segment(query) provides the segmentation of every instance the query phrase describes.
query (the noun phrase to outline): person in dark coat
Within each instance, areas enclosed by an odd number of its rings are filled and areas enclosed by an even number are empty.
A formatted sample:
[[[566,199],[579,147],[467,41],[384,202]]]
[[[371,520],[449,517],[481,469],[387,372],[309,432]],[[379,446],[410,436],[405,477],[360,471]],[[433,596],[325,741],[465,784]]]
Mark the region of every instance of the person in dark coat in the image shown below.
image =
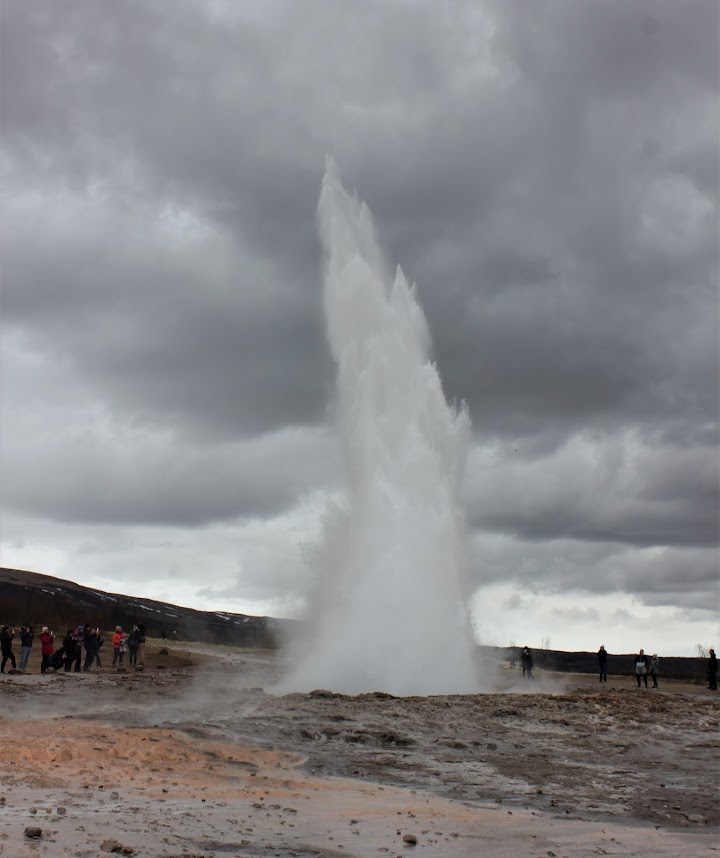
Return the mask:
[[[532,678],[533,663],[533,659],[531,651],[527,645],[522,649],[521,657],[522,673],[523,677]]]
[[[12,650],[12,642],[14,638],[14,629],[12,630],[5,624],[0,630],[0,650],[2,654],[2,660],[0,666],[0,673],[5,673],[5,667],[8,660],[10,660],[14,670],[16,667],[16,661],[15,656]]]
[[[89,671],[96,658],[98,645],[98,639],[95,630],[90,627],[90,625],[86,625],[84,629],[84,643],[85,657],[83,669],[84,673]]]
[[[648,686],[648,680],[647,676],[648,670],[648,656],[645,656],[644,649],[640,649],[638,655],[634,657],[634,667],[637,683],[637,687],[641,688],[641,683],[643,680],[646,689]]]
[[[144,624],[140,623],[138,624],[139,642],[138,651],[137,655],[137,659],[141,665],[144,665],[145,657],[145,649],[146,637],[145,628]]]
[[[603,644],[601,645],[598,654],[599,678],[600,683],[607,682],[607,666],[608,654]]]
[[[707,669],[708,679],[708,688],[711,690],[717,690],[717,683],[718,663],[714,649],[710,648],[709,652],[708,665]]]
[[[102,668],[101,659],[101,649],[104,642],[104,639],[99,628],[95,628],[95,637],[97,646],[95,653],[95,658],[96,664],[98,668]]]
[[[64,639],[62,648],[64,653],[64,668],[66,672],[70,672],[72,669],[78,658],[79,646],[73,629],[68,629]]]
[[[33,626],[26,624],[21,626],[20,635],[21,648],[20,651],[20,662],[19,666],[21,670],[26,671],[34,636]]]
[[[63,668],[63,664],[67,665],[64,656],[64,648],[62,646],[52,654],[49,658],[49,667],[53,669],[57,672]],[[66,671],[67,667],[65,667]]]
[[[137,624],[135,624],[131,632],[129,633],[127,642],[129,653],[129,664],[137,666],[137,656],[140,643],[140,633]]]
[[[76,650],[74,667],[73,668],[74,672],[81,672],[82,656],[82,652],[84,645],[84,641],[85,625],[78,625],[74,633],[76,644]]]

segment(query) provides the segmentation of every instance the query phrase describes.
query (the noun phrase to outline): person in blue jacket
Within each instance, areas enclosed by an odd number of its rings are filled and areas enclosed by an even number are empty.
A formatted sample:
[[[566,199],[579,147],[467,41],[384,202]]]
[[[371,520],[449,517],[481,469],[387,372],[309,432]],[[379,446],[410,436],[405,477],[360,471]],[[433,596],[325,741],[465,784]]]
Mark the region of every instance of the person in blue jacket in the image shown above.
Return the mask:
[[[20,641],[21,643],[19,668],[26,672],[33,641],[34,635],[33,627],[29,624],[25,624],[21,626],[20,633]]]

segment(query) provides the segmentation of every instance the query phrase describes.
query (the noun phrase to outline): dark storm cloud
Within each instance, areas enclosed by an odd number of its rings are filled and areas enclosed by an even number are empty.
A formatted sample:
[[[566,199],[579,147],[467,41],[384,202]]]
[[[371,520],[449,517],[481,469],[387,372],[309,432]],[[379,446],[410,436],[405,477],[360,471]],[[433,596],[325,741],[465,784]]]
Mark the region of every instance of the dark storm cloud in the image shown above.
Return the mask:
[[[331,484],[334,461],[325,436],[302,433],[260,438],[244,445],[214,445],[204,450],[185,446],[171,437],[143,437],[143,433],[130,430],[120,437],[105,437],[96,426],[93,432],[78,430],[66,433],[61,430],[42,448],[3,462],[5,492],[16,509],[61,522],[96,524],[176,525],[182,527],[201,527],[213,522],[270,517],[285,513],[308,493],[308,487],[318,481]],[[41,492],[24,478],[30,472],[52,474],[52,479],[44,480]]]
[[[84,420],[86,400],[100,402],[119,438],[127,421],[144,431],[132,441],[151,491],[123,472],[122,443],[108,443],[102,465],[69,435],[48,443],[21,391],[38,402],[39,372],[12,400],[27,422],[9,437],[34,440],[26,457],[3,445],[14,470],[8,502],[52,519],[202,523],[242,514],[271,515],[287,508],[309,487],[333,485],[329,456],[290,431],[281,453],[261,438],[325,422],[333,377],[323,335],[320,256],[313,215],[326,151],[372,209],[390,262],[399,261],[418,286],[447,395],[469,400],[477,445],[495,450],[495,459],[471,458],[468,518],[479,534],[504,533],[526,552],[562,542],[566,579],[594,587],[572,545],[591,546],[599,559],[619,556],[615,547],[672,546],[678,557],[704,550],[699,586],[711,587],[711,564],[718,538],[718,8],[714,0],[514,3],[299,3],[9,2],[3,5],[2,45],[4,170],[6,179],[3,324],[17,342],[64,370],[45,422]],[[103,501],[97,482],[75,492],[72,473],[84,466],[98,467],[117,492]],[[37,492],[32,460],[51,470],[53,458],[65,461],[53,490]],[[521,577],[507,542],[493,569]],[[617,586],[633,586],[631,557],[623,552]],[[158,453],[158,439],[169,430],[174,438],[169,459]],[[649,571],[643,592],[673,590]],[[184,461],[167,481],[157,479],[174,454]],[[4,372],[18,371],[14,351]]]
[[[174,13],[154,4],[120,3],[109,12],[87,3],[38,5],[28,12],[11,3],[7,19],[5,137],[20,162],[51,164],[52,173],[86,184],[98,173],[120,183],[118,163],[138,173],[133,192],[164,196],[216,220],[258,254],[276,260],[279,314],[289,283],[302,297],[291,305],[297,322],[276,337],[272,318],[250,318],[249,325],[281,352],[279,364],[307,355],[304,375],[322,383],[287,384],[287,403],[298,402],[297,419],[318,419],[328,377],[318,339],[316,288],[318,263],[312,218],[323,149],[337,147],[387,232],[391,252],[412,270],[427,308],[448,393],[468,397],[480,431],[529,433],[540,423],[560,424],[561,433],[585,423],[649,419],[681,407],[690,419],[718,412],[716,380],[707,356],[717,338],[717,318],[708,313],[717,264],[713,121],[706,111],[717,90],[714,3],[681,10],[674,4],[547,5],[531,16],[512,3],[494,6],[493,36],[485,60],[471,57],[454,27],[429,5],[413,14],[373,5],[355,19],[321,2],[299,15],[287,4],[272,5],[266,17],[213,18],[195,4],[176,5]],[[188,304],[186,328],[156,349],[168,365],[184,361],[175,344],[225,338]],[[241,391],[260,420],[283,421],[266,393],[283,382],[271,369],[269,383]],[[251,351],[272,368],[271,348],[249,340]],[[668,246],[677,217],[686,233]],[[344,62],[337,45],[353,31]],[[682,210],[662,210],[664,193]],[[205,364],[215,374],[227,363],[220,359]],[[672,129],[679,108],[687,127]],[[11,282],[7,300],[11,314],[15,300]],[[242,278],[243,258],[234,270]]]

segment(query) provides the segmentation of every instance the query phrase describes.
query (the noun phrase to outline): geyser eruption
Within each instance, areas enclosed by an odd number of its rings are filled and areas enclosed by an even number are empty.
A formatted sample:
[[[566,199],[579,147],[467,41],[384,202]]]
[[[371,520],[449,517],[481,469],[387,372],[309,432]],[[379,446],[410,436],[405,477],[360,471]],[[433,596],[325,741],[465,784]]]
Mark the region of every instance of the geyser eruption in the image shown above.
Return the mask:
[[[330,159],[323,179],[318,211],[319,229],[326,256],[324,299],[329,344],[337,367],[337,414],[347,469],[347,500],[327,517],[323,542],[316,555],[318,580],[308,619],[311,638],[284,686],[289,689],[327,688],[347,693],[381,690],[400,695],[473,692],[477,689],[472,637],[466,608],[464,526],[459,496],[471,426],[465,406],[458,411],[445,401],[437,368],[429,361],[430,337],[424,314],[400,268],[392,279],[383,263],[369,209],[345,191]]]

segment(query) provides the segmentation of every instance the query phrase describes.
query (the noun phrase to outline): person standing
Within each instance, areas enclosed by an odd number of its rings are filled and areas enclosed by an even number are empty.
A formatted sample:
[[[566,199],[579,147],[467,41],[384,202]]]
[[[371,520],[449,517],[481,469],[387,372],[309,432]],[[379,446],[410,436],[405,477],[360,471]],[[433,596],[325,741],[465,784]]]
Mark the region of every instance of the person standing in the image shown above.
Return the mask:
[[[97,638],[94,628],[93,630],[88,623],[84,629],[84,640],[85,658],[83,666],[83,672],[89,672],[95,660],[97,649]]]
[[[521,655],[522,673],[523,677],[532,678],[533,660],[532,653],[528,646],[525,646],[522,651]]]
[[[600,683],[607,682],[607,666],[608,654],[603,644],[601,645],[598,654],[599,680]]]
[[[128,636],[127,642],[129,653],[129,664],[137,666],[137,659],[139,644],[139,631],[136,623]]]
[[[657,654],[653,654],[650,660],[650,675],[653,681],[652,688],[658,688],[659,659]]]
[[[41,673],[45,674],[50,664],[50,658],[52,657],[54,650],[54,637],[47,626],[44,626],[40,635],[41,645],[41,654],[42,658],[41,665]]]
[[[67,629],[67,633],[64,639],[62,648],[64,660],[64,668],[65,672],[70,672],[78,659],[79,646],[77,641],[76,634],[74,629]]]
[[[708,665],[707,671],[709,684],[708,687],[711,690],[717,690],[717,682],[718,664],[715,652],[713,648],[710,648],[709,652]]]
[[[137,657],[138,660],[141,665],[144,665],[145,653],[145,647],[146,637],[144,624],[141,623],[137,625],[139,636],[139,643]]]
[[[95,659],[98,670],[102,668],[100,651],[104,642],[104,639],[99,628],[95,628],[95,635],[97,644],[95,654]]]
[[[644,649],[641,648],[634,661],[636,679],[637,681],[637,687],[641,688],[641,681],[643,681],[646,688],[648,687],[647,673],[648,671],[648,658],[644,653]]]
[[[122,666],[125,650],[126,648],[125,637],[121,626],[116,626],[115,631],[112,637],[113,655],[112,664],[113,668],[117,663]]]
[[[14,638],[14,629],[11,630],[6,624],[0,630],[0,649],[2,656],[2,660],[0,666],[0,673],[5,673],[5,665],[9,659],[14,670],[17,666],[15,656],[12,650],[12,642]]]
[[[33,628],[30,624],[21,625],[20,636],[21,647],[20,652],[20,661],[19,666],[21,670],[26,671],[34,636]]]
[[[74,667],[74,672],[81,672],[82,666],[82,653],[85,642],[84,633],[85,635],[85,626],[81,624],[77,626],[74,636],[77,644]]]

